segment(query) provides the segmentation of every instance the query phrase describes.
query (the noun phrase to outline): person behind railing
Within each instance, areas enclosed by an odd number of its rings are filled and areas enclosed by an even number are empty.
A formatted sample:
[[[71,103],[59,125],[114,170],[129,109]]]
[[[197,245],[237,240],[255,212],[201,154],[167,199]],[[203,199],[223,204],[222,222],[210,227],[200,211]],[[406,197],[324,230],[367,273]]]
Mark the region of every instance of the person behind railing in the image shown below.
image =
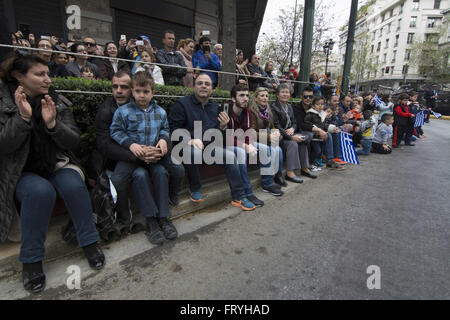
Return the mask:
[[[236,73],[240,75],[236,77],[236,84],[239,83],[244,84],[248,86],[248,77],[250,73],[247,68],[248,60],[248,59],[244,60],[244,55],[242,50],[240,49],[236,49]]]
[[[70,75],[66,68],[66,66],[68,63],[69,58],[67,52],[66,54],[66,50],[61,47],[57,45],[55,49],[60,52],[52,54],[52,59],[49,65],[50,75],[50,77],[67,77]]]
[[[205,69],[203,70],[221,71],[221,64],[218,57],[213,53],[211,53],[211,41],[207,36],[202,36],[199,41],[199,45],[196,48],[197,50],[193,56],[192,60],[194,69],[196,68]],[[213,88],[216,88],[218,83],[218,74],[214,72],[205,72],[209,75],[213,82]]]
[[[22,242],[19,258],[23,265],[23,283],[25,290],[34,293],[44,291],[46,280],[42,264],[45,257],[45,242],[49,223],[57,195],[62,197],[76,229],[78,243],[82,248],[91,268],[99,271],[105,264],[105,257],[98,245],[99,236],[96,229],[89,194],[84,181],[85,174],[73,152],[78,146],[80,141],[80,134],[70,109],[71,103],[65,98],[56,94],[50,87],[51,82],[47,62],[35,54],[24,55],[18,53],[3,63],[0,74],[2,81],[0,88],[0,189],[6,191],[0,193],[0,242],[6,242],[12,222],[18,218],[14,198],[20,202],[21,238]]]
[[[272,86],[272,88],[268,88],[273,92],[275,92],[280,84],[280,83],[276,74],[273,74],[274,68],[274,62],[272,61],[267,61],[264,70],[269,78],[271,78],[272,79],[266,81]]]
[[[164,85],[164,80],[161,69],[160,67],[154,64],[148,64],[150,63],[154,63],[156,62],[156,58],[154,54],[150,49],[144,48],[142,52],[141,53],[141,63],[138,63],[137,62],[136,69],[136,73],[140,71],[142,71],[146,72],[151,75],[153,79],[155,84],[162,85]],[[142,62],[147,62],[148,63],[143,63]]]
[[[260,65],[260,56],[257,54],[253,54],[250,60],[251,62],[247,64],[247,68],[251,76],[251,77],[248,78],[250,91],[254,91],[259,87],[273,88],[272,87],[272,85],[268,83],[266,79],[267,75],[264,71]]]
[[[188,157],[189,163],[184,162],[190,186],[191,195],[190,196],[191,201],[198,203],[204,201],[200,176],[200,169],[204,159],[204,150],[212,143],[203,139],[205,132],[211,129],[224,131],[226,129],[230,119],[227,113],[223,112],[219,112],[217,104],[213,101],[209,99],[213,90],[212,81],[208,74],[202,73],[196,79],[194,85],[194,94],[182,98],[175,103],[172,107],[169,114],[169,122],[172,138],[175,133],[188,132],[190,139],[187,144],[183,146],[183,157]],[[211,157],[212,163],[225,165],[226,175],[231,191],[232,201],[232,205],[240,208],[245,211],[250,211],[256,208],[254,204],[246,198],[240,174],[238,162],[233,152],[225,149],[221,146],[212,145],[213,149],[206,157]],[[201,121],[201,136],[194,135],[194,127]],[[218,163],[215,158],[216,154],[220,158]],[[179,155],[172,154],[172,158]]]
[[[96,80],[94,73],[94,69],[90,66],[85,66],[81,68],[79,78],[81,78],[89,80]]]
[[[296,176],[295,170],[301,170],[301,175],[314,179],[318,177],[310,172],[310,168],[308,146],[310,142],[310,136],[302,135],[302,130],[297,124],[291,104],[289,103],[290,93],[290,88],[288,84],[284,83],[278,87],[276,92],[277,96],[277,100],[270,106],[273,114],[275,128],[279,129],[283,137],[281,144],[286,159],[287,173],[287,180],[295,180],[292,182],[298,182],[300,178]]]
[[[177,66],[186,67],[184,59],[180,53],[175,50],[175,36],[174,31],[168,30],[164,32],[164,36],[162,41],[164,45],[164,48],[158,50],[156,54],[156,59],[158,63],[162,64],[176,66],[172,67],[162,66],[161,67],[163,74],[165,84],[171,86],[182,86],[184,82],[183,78],[184,78],[187,72],[187,68],[175,68]]]
[[[82,54],[80,55],[76,55],[75,57],[75,61],[66,65],[66,68],[70,75],[71,76],[75,77],[79,77],[81,69],[82,68],[86,66],[87,66],[91,67],[94,71],[94,76],[97,77],[98,73],[98,67],[94,64],[89,62],[88,60],[87,51],[84,45],[80,44],[73,44],[71,47],[71,51],[74,53]]]
[[[96,41],[93,37],[89,36],[85,36],[87,37],[84,37],[82,43],[86,49],[87,50],[87,54],[92,55],[97,55],[97,45]],[[93,64],[98,68],[99,64],[102,59],[95,57],[90,57],[86,60],[90,63]]]
[[[98,65],[99,69],[99,79],[109,80],[111,81],[115,73],[121,70],[130,73],[131,71],[129,64],[126,62],[121,60],[117,60],[118,56],[118,48],[114,42],[108,42],[105,46],[104,52],[104,56],[111,59],[101,59]]]
[[[185,87],[192,88],[194,87],[194,72],[192,62],[192,58],[194,51],[195,45],[195,41],[192,39],[189,38],[185,39],[181,39],[177,47],[177,52],[179,52],[182,56],[184,60],[186,66],[188,67],[186,75],[183,78],[183,83]]]

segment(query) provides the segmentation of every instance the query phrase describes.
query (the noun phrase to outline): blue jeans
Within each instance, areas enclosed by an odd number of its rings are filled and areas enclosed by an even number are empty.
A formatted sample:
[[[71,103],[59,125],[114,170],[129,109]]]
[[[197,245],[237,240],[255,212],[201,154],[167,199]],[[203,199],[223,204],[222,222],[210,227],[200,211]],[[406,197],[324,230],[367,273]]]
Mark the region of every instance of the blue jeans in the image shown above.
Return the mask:
[[[94,223],[93,214],[89,193],[79,173],[72,169],[60,169],[47,180],[33,173],[23,173],[16,187],[16,198],[21,202],[21,218],[22,242],[19,259],[23,263],[32,263],[43,261],[45,257],[45,242],[50,219],[54,206],[57,194],[63,199],[76,229],[77,237],[80,247],[84,247],[99,241],[99,236]]]
[[[241,177],[240,170],[236,157],[233,151],[227,150],[221,147],[215,147],[211,153],[211,157],[215,157],[216,152],[222,154],[222,159],[225,164],[227,180],[231,190],[231,195],[233,200],[240,200],[245,197],[245,193]],[[188,178],[191,192],[201,192],[201,181],[200,174],[201,164],[194,164],[194,159],[202,159],[203,163],[203,151],[190,146],[190,151],[188,147],[188,152],[190,152],[191,164],[184,164]],[[224,162],[229,158],[230,164]]]
[[[333,146],[334,158],[341,158],[341,149],[340,142],[339,133],[333,133],[332,135],[331,133],[333,140]]]
[[[268,188],[274,185],[274,173],[268,175],[269,171],[273,166],[274,162],[278,161],[278,169],[275,174],[282,174],[283,166],[283,154],[282,150],[279,146],[275,148],[276,147],[269,146],[256,142],[254,144],[257,149],[260,150],[259,153],[267,155],[267,159],[262,160],[270,160],[266,164],[260,163],[261,167],[261,180],[263,188]],[[262,162],[266,162],[268,161],[262,161]],[[261,159],[260,157],[260,161],[261,163]]]
[[[361,140],[362,150],[357,150],[357,155],[370,155],[372,146],[372,139],[363,139]]]
[[[246,151],[242,148],[235,146],[233,147],[228,147],[225,149],[232,151],[235,155],[237,159],[240,173],[240,177],[242,181],[242,186],[244,190],[244,193],[245,197],[253,196],[254,195],[251,187],[248,175],[247,168],[247,156]]]
[[[332,134],[328,133],[327,132],[328,136],[327,140],[321,142],[317,141],[312,141],[311,143],[312,153],[311,155],[312,159],[320,159],[322,156],[322,154],[325,154],[327,162],[332,160],[334,156],[333,139]]]

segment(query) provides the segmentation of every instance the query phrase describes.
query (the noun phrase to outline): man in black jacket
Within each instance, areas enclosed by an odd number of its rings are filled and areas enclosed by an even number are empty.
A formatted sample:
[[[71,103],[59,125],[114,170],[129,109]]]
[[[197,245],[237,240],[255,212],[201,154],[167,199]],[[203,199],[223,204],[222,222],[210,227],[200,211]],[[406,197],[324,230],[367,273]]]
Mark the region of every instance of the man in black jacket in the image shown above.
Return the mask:
[[[130,150],[124,148],[114,141],[110,136],[110,127],[115,112],[117,108],[130,102],[131,96],[131,78],[126,72],[120,71],[114,75],[112,82],[113,90],[113,97],[107,98],[99,108],[96,115],[95,124],[97,148],[102,157],[104,165],[108,170],[113,170],[118,161],[135,162],[140,160],[148,162],[154,162],[160,160],[162,156],[159,150],[153,147],[148,147],[146,156],[141,159],[136,158]],[[132,178],[132,185],[140,211],[144,214],[143,208],[147,208],[147,211],[157,212],[157,208],[151,195],[150,179],[148,171],[140,167],[134,171]],[[184,167],[181,165],[175,165],[170,160],[166,169],[170,175],[169,194],[169,202],[175,206],[178,204],[178,197],[184,178]]]
[[[176,66],[186,67],[184,59],[175,49],[175,36],[173,31],[165,31],[163,40],[164,48],[157,51],[156,58],[158,63]],[[179,68],[163,66],[160,66],[162,70],[165,85],[176,86],[183,86],[183,77],[187,74],[187,69],[183,68]]]
[[[259,55],[255,54],[251,57],[251,62],[247,64],[247,68],[251,75],[252,76],[248,78],[249,83],[249,87],[250,91],[254,91],[259,87],[264,87],[273,88],[271,84],[268,83],[266,78],[267,76],[266,72],[263,70],[259,64],[260,63],[260,59]]]

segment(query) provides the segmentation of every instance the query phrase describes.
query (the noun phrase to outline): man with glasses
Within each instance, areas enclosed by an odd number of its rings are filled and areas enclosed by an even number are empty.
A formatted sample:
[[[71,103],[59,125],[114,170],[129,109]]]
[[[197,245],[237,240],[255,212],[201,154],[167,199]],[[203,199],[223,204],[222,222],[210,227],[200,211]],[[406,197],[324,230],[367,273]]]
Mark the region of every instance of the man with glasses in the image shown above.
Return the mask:
[[[94,71],[94,75],[96,79],[98,76],[98,67],[94,64],[89,62],[88,59],[87,54],[87,50],[85,46],[81,44],[75,44],[71,46],[71,50],[73,53],[82,54],[80,55],[76,55],[75,57],[75,61],[73,62],[68,63],[66,66],[67,71],[70,73],[70,76],[77,77],[79,77],[81,69],[81,68],[86,67],[91,67]]]
[[[97,44],[94,38],[90,37],[91,36],[86,36],[83,40],[83,44],[85,47],[89,55],[97,55]],[[88,59],[88,63],[89,62],[97,66],[98,66],[101,59],[93,57],[89,57]]]
[[[266,78],[268,77],[266,73],[260,66],[260,59],[259,55],[255,54],[251,57],[251,62],[247,64],[247,68],[250,73],[251,77],[248,78],[250,91],[255,91],[258,87],[262,87],[273,88]]]

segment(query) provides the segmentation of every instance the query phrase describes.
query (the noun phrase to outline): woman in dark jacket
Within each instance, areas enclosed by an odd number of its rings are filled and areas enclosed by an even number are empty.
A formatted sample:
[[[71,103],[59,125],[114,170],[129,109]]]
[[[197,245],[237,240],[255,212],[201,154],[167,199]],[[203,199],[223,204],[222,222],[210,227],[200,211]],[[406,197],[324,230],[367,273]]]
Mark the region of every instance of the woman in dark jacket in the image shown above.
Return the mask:
[[[57,194],[62,197],[76,229],[78,242],[83,249],[91,267],[97,270],[104,266],[105,258],[98,244],[99,237],[95,227],[89,194],[83,181],[84,175],[72,151],[77,147],[80,141],[80,134],[69,108],[69,101],[49,90],[51,81],[48,75],[49,70],[46,62],[36,55],[23,55],[17,54],[3,62],[0,74],[3,82],[0,86],[0,191],[0,242],[6,242],[13,218],[17,215],[14,198],[20,203],[21,237],[22,243],[19,259],[23,265],[23,285],[26,290],[33,293],[41,292],[45,287],[45,276],[42,265],[45,254],[45,242],[48,225]]]
[[[99,64],[99,79],[109,80],[111,81],[114,75],[117,71],[122,70],[125,72],[130,73],[131,71],[130,67],[128,63],[124,61],[118,61],[117,59],[118,55],[118,51],[117,47],[114,42],[109,42],[105,45],[104,54],[105,57],[109,57],[112,59],[100,59]]]
[[[287,179],[291,181],[293,180],[298,181],[301,179],[295,175],[295,170],[301,170],[302,175],[315,179],[318,176],[311,174],[309,167],[308,142],[306,136],[301,134],[302,130],[297,125],[292,106],[288,103],[290,96],[290,88],[288,84],[283,83],[278,87],[276,92],[277,96],[277,101],[271,105],[271,109],[273,114],[274,126],[280,131],[283,138],[281,145],[286,158],[287,172]]]

